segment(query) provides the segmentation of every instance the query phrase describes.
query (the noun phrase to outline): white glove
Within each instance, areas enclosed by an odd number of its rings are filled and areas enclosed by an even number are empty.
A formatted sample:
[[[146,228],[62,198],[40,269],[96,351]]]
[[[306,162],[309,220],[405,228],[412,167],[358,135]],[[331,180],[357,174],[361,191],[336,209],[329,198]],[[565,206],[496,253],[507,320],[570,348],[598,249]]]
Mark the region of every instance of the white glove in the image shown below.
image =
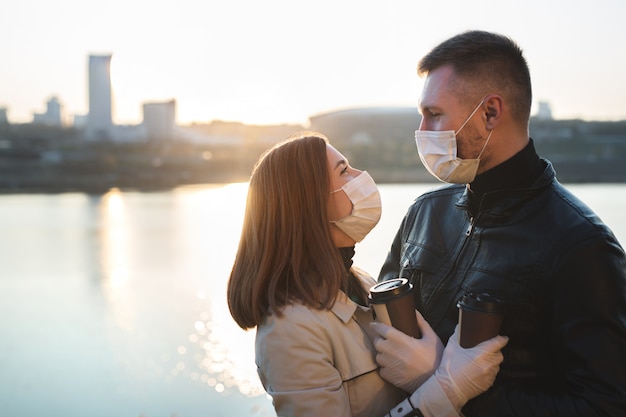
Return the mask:
[[[459,331],[458,324],[445,349],[441,362],[435,373],[435,378],[451,402],[458,411],[471,399],[486,391],[494,382],[503,358],[501,350],[508,342],[508,337],[498,336],[483,342],[474,347],[465,349],[460,346],[458,341]]]
[[[421,339],[415,339],[392,327],[380,322],[371,322],[370,326],[380,337],[375,337],[374,344],[377,351],[376,360],[381,367],[380,374],[384,379],[409,393],[414,391],[427,379],[433,374],[439,365],[443,351],[443,345],[440,339],[420,313],[416,310],[417,321],[422,334]]]

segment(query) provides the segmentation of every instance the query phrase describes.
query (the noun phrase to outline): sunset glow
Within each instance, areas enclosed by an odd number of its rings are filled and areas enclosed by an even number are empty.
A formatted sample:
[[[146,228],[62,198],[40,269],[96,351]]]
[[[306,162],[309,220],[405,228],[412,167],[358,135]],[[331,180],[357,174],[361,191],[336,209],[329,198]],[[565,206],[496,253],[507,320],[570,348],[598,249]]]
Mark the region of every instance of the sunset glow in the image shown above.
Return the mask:
[[[348,107],[377,106],[415,106],[422,85],[414,71],[419,58],[440,41],[465,29],[483,29],[504,33],[518,41],[526,52],[534,82],[536,100],[551,102],[554,118],[582,118],[594,120],[626,119],[625,54],[612,46],[626,38],[626,27],[620,20],[626,13],[626,2],[607,0],[594,3],[560,0],[552,2],[529,0],[522,5],[512,0],[499,2],[484,10],[461,0],[424,3],[408,0],[386,2],[357,0],[304,2],[239,0],[228,2],[185,0],[174,3],[113,0],[104,4],[91,1],[69,0],[60,5],[42,0],[6,3],[0,16],[0,36],[8,41],[0,44],[0,53],[8,64],[0,67],[0,107],[6,107],[10,122],[29,122],[33,112],[41,112],[50,96],[57,96],[68,116],[87,113],[87,58],[89,54],[112,53],[114,120],[117,124],[141,123],[143,102],[177,99],[177,119],[180,124],[218,120],[236,120],[251,124],[306,123],[310,115]]]

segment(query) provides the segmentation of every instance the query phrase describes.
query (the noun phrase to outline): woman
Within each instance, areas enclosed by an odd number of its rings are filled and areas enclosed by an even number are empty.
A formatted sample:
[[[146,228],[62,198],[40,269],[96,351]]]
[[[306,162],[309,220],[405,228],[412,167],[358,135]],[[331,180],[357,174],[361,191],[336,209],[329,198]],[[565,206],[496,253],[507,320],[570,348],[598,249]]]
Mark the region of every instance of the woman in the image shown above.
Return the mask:
[[[273,147],[258,160],[250,179],[246,210],[240,243],[228,285],[228,299],[231,315],[242,329],[256,328],[256,360],[259,376],[279,416],[383,416],[406,398],[407,393],[381,378],[373,340],[377,335],[369,324],[373,318],[367,302],[368,289],[376,283],[371,276],[351,265],[355,243],[363,239],[379,220],[381,211],[380,197],[376,185],[368,174],[351,167],[343,156],[329,144],[325,136],[314,132],[302,132]],[[425,337],[434,338],[432,350],[440,353],[433,356],[432,374],[440,363],[441,343],[425,321],[417,314]],[[435,394],[429,392],[428,403],[448,402],[440,388]],[[499,362],[492,365],[480,364],[493,373],[482,392],[492,384]],[[394,336],[395,329],[389,328],[382,332]]]

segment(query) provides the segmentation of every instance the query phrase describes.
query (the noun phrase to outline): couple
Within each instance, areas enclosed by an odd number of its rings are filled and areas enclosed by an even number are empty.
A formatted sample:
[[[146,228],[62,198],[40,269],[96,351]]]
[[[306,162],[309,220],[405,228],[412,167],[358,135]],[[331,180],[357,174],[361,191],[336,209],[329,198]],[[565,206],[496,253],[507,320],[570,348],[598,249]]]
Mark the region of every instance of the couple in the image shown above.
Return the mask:
[[[377,280],[405,277],[415,284],[416,315],[423,337],[417,340],[373,319],[366,294],[375,281],[366,273],[351,265],[355,247],[379,221],[381,203],[377,188],[370,176],[352,166],[320,133],[305,132],[273,147],[260,158],[251,176],[242,235],[228,286],[228,300],[232,316],[243,329],[257,328],[256,359],[259,376],[279,416],[609,416],[626,415],[626,255],[612,233],[591,210],[560,185],[550,162],[538,156],[527,133],[532,99],[528,66],[519,47],[507,37],[487,32],[469,31],[442,42],[419,62],[418,73],[426,76],[419,104],[422,120],[415,138],[420,159],[435,178],[451,184],[420,196],[407,211]],[[471,291],[495,293],[509,306],[501,334],[472,348],[459,347],[457,299]]]

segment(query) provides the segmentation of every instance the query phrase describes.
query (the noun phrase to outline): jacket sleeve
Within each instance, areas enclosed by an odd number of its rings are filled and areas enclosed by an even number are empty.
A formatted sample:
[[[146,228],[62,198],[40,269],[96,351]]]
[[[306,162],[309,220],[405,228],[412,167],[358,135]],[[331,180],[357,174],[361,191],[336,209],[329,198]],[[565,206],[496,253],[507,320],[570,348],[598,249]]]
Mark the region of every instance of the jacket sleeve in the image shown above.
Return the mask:
[[[548,350],[553,362],[554,380],[541,386],[524,386],[498,379],[489,391],[469,402],[462,411],[469,417],[544,416],[548,415],[577,416],[626,416],[626,262],[623,250],[613,237],[605,239],[595,238],[579,244],[555,265],[552,301],[547,319],[550,323],[551,334],[543,341],[542,349]]]
[[[307,317],[301,315],[293,320],[297,314],[290,314],[291,318],[270,316],[265,324],[257,329],[256,354],[259,377],[268,394],[272,396],[274,407],[278,415],[282,417],[298,416],[317,417],[328,416],[347,417],[351,416],[349,399],[342,385],[342,379],[338,371],[333,365],[332,345],[327,329],[311,315]]]

